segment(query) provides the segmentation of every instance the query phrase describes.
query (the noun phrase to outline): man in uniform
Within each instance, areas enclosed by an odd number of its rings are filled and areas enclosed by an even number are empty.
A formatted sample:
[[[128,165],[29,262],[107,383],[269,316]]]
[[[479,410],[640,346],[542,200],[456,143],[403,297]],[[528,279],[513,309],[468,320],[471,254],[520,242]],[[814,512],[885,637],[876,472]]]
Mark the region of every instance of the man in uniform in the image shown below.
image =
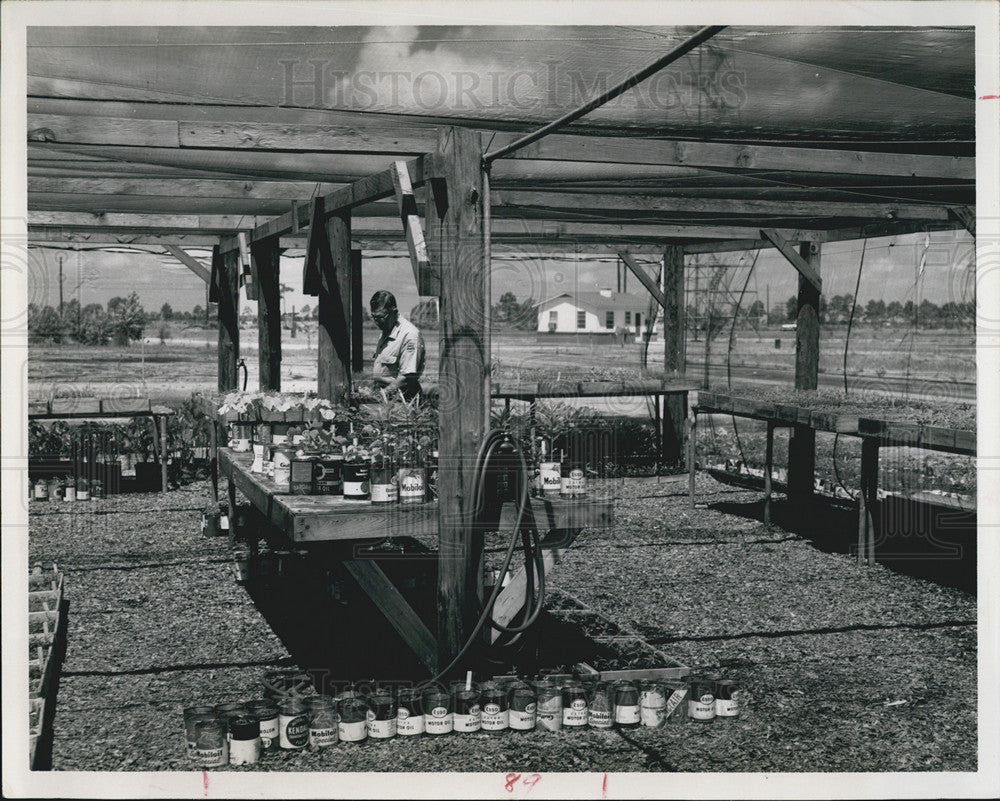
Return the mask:
[[[373,368],[375,387],[384,387],[389,394],[398,389],[408,401],[422,392],[419,381],[424,369],[425,359],[425,346],[420,330],[409,321],[399,315],[395,297],[392,293],[383,290],[375,293],[370,300],[371,317],[382,332],[373,357]]]

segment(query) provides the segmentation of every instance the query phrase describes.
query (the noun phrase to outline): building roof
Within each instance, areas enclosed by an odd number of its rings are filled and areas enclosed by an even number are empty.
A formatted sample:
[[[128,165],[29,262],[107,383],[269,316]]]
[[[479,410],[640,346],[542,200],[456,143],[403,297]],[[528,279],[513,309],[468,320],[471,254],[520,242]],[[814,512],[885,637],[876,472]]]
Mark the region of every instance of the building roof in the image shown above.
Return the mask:
[[[543,300],[537,304],[538,308],[550,303],[566,299],[581,307],[585,306],[598,311],[645,311],[651,299],[647,296],[642,296],[629,293],[612,293],[611,297],[606,297],[599,292],[587,291],[581,291],[576,293],[568,292],[562,293]]]

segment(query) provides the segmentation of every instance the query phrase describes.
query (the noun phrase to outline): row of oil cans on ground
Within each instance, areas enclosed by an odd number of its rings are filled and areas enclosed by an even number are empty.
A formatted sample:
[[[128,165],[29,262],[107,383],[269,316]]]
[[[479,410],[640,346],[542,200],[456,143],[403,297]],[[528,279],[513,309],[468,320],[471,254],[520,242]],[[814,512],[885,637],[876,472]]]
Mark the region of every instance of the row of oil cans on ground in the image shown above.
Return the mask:
[[[192,706],[183,711],[188,758],[205,768],[256,763],[268,751],[315,749],[408,737],[482,733],[492,734],[577,731],[585,729],[659,728],[679,723],[737,717],[742,711],[742,691],[737,681],[709,676],[692,676],[674,680],[608,681],[555,680],[543,677],[530,681],[509,677],[474,684],[471,680],[423,686],[399,687],[374,683],[355,686],[336,695],[315,694],[307,674],[271,673],[264,680],[264,699],[211,706]]]

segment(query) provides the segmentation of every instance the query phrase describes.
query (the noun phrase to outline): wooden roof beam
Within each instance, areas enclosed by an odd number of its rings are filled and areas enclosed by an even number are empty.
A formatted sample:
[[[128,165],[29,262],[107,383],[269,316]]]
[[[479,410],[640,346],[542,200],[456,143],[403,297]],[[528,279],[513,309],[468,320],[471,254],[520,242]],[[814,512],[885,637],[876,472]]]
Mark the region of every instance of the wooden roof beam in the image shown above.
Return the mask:
[[[361,205],[392,196],[395,192],[392,169],[388,169],[376,173],[323,196],[324,213],[329,216],[345,210],[349,210]],[[295,211],[299,216],[299,224],[293,225],[290,211],[256,227],[251,236],[252,241],[273,236],[280,236],[303,227],[301,214],[304,210],[308,216],[310,208],[296,207]],[[425,158],[428,165],[433,162],[433,157],[421,157],[406,162],[407,171],[411,177],[413,186],[422,185],[425,179]],[[220,249],[225,252],[238,246],[235,239],[231,237],[220,243]]]
[[[229,149],[235,151],[301,150],[314,153],[403,154],[432,151],[436,140],[435,128],[428,126],[424,135],[413,131],[418,123],[404,116],[383,118],[374,123],[334,125],[137,119],[91,116],[28,113],[28,141],[41,144],[143,147],[162,149]],[[504,157],[511,160],[542,160],[700,167],[735,170],[769,170],[975,180],[975,158],[810,147],[759,145],[595,135],[551,134]],[[522,136],[515,133],[497,133],[492,142],[499,151]],[[486,130],[489,126],[479,121],[473,127]]]

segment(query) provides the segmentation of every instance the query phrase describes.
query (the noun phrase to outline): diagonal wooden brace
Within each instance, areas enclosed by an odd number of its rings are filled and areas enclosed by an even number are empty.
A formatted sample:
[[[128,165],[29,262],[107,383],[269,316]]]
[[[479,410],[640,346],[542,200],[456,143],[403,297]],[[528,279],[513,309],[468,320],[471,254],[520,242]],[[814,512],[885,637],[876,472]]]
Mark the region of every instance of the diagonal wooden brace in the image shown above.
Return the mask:
[[[761,236],[772,244],[819,293],[822,289],[822,279],[810,265],[773,229],[762,229],[760,231]]]
[[[437,657],[437,643],[435,638],[396,587],[374,561],[359,559],[345,561],[344,565],[367,595],[429,671],[435,672]]]
[[[421,272],[429,268],[430,263],[423,233],[420,223],[414,192],[406,161],[398,160],[393,163],[391,170],[399,212],[403,225],[415,280],[419,289]]]
[[[976,214],[974,208],[967,206],[948,207],[949,215],[959,221],[968,232],[975,238],[976,234]]]
[[[200,262],[175,245],[171,244],[167,244],[163,246],[167,252],[183,264],[202,280],[207,283],[211,283],[211,274],[210,270],[205,268]]]
[[[636,276],[657,302],[662,308],[666,309],[666,300],[657,283],[635,260],[628,252],[619,252],[618,256]]]

